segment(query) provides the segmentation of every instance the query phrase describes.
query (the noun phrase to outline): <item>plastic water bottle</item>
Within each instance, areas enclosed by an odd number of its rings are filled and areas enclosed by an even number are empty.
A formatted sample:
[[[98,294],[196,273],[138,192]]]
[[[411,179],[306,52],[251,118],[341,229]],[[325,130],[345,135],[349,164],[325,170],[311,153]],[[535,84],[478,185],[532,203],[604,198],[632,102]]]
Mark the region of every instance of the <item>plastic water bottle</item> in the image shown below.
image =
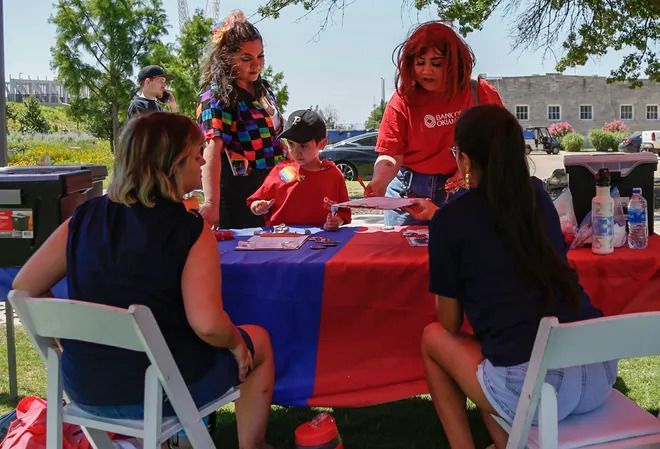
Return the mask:
[[[647,247],[648,241],[647,203],[645,199],[642,195],[642,189],[638,187],[633,188],[633,192],[628,205],[628,247],[634,249],[642,249]]]
[[[592,252],[596,254],[608,254],[612,253],[614,249],[613,242],[613,217],[614,203],[610,193],[610,174],[608,169],[603,168],[598,171],[595,177],[596,183],[596,195],[592,200]]]

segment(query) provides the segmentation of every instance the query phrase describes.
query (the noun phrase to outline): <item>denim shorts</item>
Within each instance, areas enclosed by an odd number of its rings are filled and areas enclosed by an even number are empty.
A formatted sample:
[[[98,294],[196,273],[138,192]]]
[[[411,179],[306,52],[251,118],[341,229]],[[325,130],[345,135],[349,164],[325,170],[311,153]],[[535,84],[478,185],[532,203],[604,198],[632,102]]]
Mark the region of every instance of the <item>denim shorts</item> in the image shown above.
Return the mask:
[[[608,399],[617,375],[617,360],[560,369],[548,370],[545,381],[554,387],[557,393],[558,420],[562,420],[571,414],[586,413],[604,404]],[[529,363],[505,367],[501,366],[494,366],[488,359],[484,359],[478,366],[476,374],[479,382],[488,400],[500,417],[512,423]],[[537,415],[532,423],[537,425]]]
[[[237,363],[229,349],[216,348],[213,364],[210,369],[203,377],[188,385],[189,390],[194,401],[198,408],[203,406],[224,394],[228,389],[239,384]],[[102,417],[121,419],[144,419],[144,404],[108,405],[99,406],[77,403],[75,404],[88,413]],[[174,411],[168,397],[164,395],[162,416],[175,416]],[[249,349],[254,357],[254,345],[249,335],[243,329],[238,328]]]
[[[385,195],[387,197],[401,198],[406,197],[430,198],[436,205],[441,206],[450,200],[457,198],[465,192],[464,188],[448,196],[444,190],[445,182],[453,175],[428,175],[415,172],[405,167],[401,167],[396,175],[388,186]],[[427,224],[414,219],[408,214],[400,210],[386,210],[384,213],[384,224],[387,226],[399,226],[406,225]]]

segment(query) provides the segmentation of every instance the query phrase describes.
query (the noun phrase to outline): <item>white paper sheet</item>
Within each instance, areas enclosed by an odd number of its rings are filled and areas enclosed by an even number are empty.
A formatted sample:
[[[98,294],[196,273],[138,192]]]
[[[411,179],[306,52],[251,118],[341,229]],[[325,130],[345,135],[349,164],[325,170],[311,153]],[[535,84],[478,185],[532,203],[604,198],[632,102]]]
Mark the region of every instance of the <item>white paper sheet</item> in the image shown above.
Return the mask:
[[[379,197],[367,197],[365,198],[356,199],[345,202],[333,204],[331,208],[342,208],[346,207],[351,208],[365,208],[387,210],[399,209],[400,208],[412,205],[415,202],[411,199],[407,198]]]

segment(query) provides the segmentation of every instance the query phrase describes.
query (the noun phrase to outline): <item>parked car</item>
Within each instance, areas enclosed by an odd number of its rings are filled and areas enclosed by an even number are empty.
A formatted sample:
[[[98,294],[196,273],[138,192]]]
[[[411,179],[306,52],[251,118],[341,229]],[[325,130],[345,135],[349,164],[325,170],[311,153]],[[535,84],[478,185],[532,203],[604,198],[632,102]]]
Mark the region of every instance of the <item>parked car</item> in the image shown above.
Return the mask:
[[[375,150],[378,132],[369,132],[364,134],[346,139],[328,146],[320,152],[320,158],[329,160],[335,163],[342,173],[347,181],[357,180],[358,175],[365,179],[370,179],[373,173],[373,165],[378,155]]]
[[[641,132],[635,132],[626,138],[622,140],[618,147],[618,151],[629,152],[639,152],[642,140]]]
[[[651,130],[649,131],[642,131],[642,135],[641,151],[645,151],[654,152],[660,156],[660,130]]]
[[[532,151],[544,151],[548,154],[559,154],[561,148],[558,139],[550,134],[547,127],[527,127],[523,132],[525,143],[526,152],[528,155]]]

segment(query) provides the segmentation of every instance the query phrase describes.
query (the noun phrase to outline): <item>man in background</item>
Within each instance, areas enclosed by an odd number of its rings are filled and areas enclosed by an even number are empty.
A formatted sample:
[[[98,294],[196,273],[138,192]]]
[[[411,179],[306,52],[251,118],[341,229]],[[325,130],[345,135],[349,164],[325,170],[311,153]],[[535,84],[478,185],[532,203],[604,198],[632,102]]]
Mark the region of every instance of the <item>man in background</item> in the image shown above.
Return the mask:
[[[155,65],[149,65],[141,69],[138,74],[138,82],[140,86],[140,92],[132,100],[128,109],[128,119],[132,118],[140,113],[148,111],[163,111],[162,103],[167,105],[169,112],[177,112],[177,108],[176,101],[172,92],[166,88],[167,83],[174,78],[174,75],[166,73],[162,66]]]

